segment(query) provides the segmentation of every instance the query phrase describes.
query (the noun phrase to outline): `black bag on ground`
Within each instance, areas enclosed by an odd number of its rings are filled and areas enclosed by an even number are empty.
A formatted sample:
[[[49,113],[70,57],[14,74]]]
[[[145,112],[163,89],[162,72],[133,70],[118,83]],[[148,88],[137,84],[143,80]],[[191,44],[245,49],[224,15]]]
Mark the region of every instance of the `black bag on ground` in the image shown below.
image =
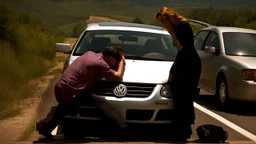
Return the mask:
[[[210,124],[205,124],[207,125],[202,125],[198,127],[197,127],[196,131],[200,141],[205,142],[225,142],[227,140],[228,136],[228,132],[224,130],[221,126],[212,125]]]

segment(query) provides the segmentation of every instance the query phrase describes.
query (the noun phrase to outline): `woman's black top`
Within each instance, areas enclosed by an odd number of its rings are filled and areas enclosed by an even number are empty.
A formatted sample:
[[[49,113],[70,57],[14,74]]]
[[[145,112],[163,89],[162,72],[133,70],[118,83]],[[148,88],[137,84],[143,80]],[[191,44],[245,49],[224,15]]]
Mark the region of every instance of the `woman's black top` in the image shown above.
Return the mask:
[[[198,85],[199,79],[201,72],[201,62],[196,50],[195,51],[194,42],[194,36],[193,31],[188,22],[182,22],[176,26],[174,28],[176,36],[179,41],[181,46],[183,46],[183,48],[180,52],[179,50],[178,53],[174,63],[170,71],[174,76],[172,80],[171,85],[172,91],[174,95],[185,95],[183,94],[188,95],[188,93],[194,92]]]

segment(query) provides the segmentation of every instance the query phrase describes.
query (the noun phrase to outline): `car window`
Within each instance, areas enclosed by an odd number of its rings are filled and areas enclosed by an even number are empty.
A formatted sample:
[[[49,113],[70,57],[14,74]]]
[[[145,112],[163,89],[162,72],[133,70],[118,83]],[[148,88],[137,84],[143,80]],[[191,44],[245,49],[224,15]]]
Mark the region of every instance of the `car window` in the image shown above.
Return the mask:
[[[119,30],[112,31],[108,31],[102,30],[96,31],[87,31],[83,36],[81,40],[74,51],[73,55],[77,55],[78,56],[83,54],[88,51],[101,52],[105,48],[108,46],[112,45],[116,45],[120,46],[123,50],[125,55],[127,59],[128,57],[126,56],[133,56],[133,59],[135,56],[149,59],[151,58],[155,60],[156,59],[162,60],[171,61],[175,60],[177,54],[177,50],[173,45],[172,38],[170,35],[166,34],[160,34],[143,32],[131,31],[117,31]]]
[[[211,32],[208,37],[206,41],[205,46],[214,47],[217,49],[215,50],[219,50],[219,38],[217,33],[213,32]]]
[[[194,45],[197,50],[202,50],[203,46],[203,44],[209,32],[210,31],[202,31],[198,33],[194,38]]]
[[[223,38],[225,49],[225,51],[227,55],[244,56],[250,56],[255,57],[256,55],[256,47],[255,49],[256,43],[256,34],[252,33],[233,32],[224,32],[223,34]]]
[[[163,45],[164,49],[168,50],[168,47],[165,41],[163,40],[165,39],[161,39],[161,41]]]
[[[148,41],[146,40],[153,39],[154,41],[155,37],[145,36],[141,36],[131,35],[132,37],[136,37],[137,39],[137,41],[123,41],[117,38],[123,35],[119,34],[98,34],[100,35],[95,35],[96,38],[104,38],[102,37],[108,38],[110,39],[110,43],[121,44],[129,44],[133,45],[131,44],[140,45],[146,45],[144,44]]]

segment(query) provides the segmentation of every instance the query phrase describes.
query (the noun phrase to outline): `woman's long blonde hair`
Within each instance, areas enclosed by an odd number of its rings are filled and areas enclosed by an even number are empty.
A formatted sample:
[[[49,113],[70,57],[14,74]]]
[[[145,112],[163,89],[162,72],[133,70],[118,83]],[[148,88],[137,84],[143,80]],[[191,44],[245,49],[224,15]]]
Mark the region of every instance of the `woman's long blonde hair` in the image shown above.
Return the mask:
[[[178,22],[188,22],[188,20],[174,11],[174,10],[171,9],[166,6],[163,7],[157,12],[156,16],[157,20],[159,16],[164,16],[167,20],[171,19],[169,18],[172,17]]]

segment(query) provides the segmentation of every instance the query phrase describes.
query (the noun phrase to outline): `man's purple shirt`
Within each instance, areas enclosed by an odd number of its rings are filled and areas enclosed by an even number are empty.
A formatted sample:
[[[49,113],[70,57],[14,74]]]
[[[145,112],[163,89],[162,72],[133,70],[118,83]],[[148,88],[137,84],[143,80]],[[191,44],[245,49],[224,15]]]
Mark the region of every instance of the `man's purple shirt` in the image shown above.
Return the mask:
[[[76,95],[83,91],[84,91],[90,88],[95,81],[96,80],[100,78],[107,78],[111,76],[113,76],[115,71],[109,67],[109,66],[103,58],[103,57],[102,53],[95,53],[91,51],[89,51],[84,54],[75,60],[63,73],[56,85],[57,86],[61,88],[65,91],[73,95]]]

